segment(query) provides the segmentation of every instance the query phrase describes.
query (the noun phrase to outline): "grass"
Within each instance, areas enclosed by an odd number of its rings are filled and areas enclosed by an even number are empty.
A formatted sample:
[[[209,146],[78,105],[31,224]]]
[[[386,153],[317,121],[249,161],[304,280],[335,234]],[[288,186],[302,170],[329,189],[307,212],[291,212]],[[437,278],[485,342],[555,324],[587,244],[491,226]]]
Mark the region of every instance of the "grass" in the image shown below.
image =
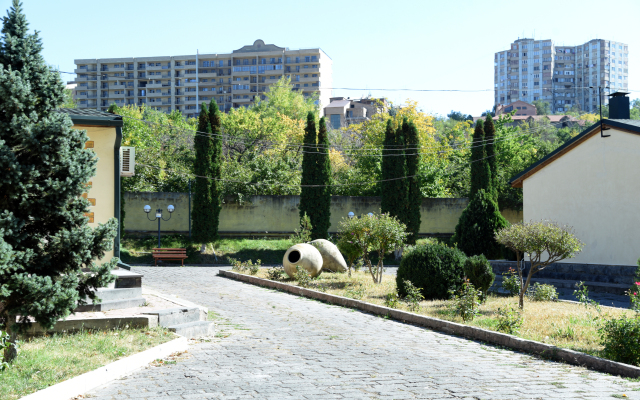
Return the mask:
[[[601,349],[597,318],[601,315],[592,307],[587,308],[580,304],[564,302],[533,302],[525,300],[525,306],[523,311],[524,321],[517,336],[599,356]],[[356,299],[379,305],[384,305],[386,294],[396,292],[395,275],[383,275],[382,284],[374,284],[368,271],[353,272],[350,279],[346,273],[324,273],[312,280],[308,288],[332,294]],[[450,301],[446,300],[421,301],[418,314],[497,331],[497,309],[511,306],[517,308],[518,298],[495,294],[491,294],[486,302],[479,307],[480,314],[472,321],[464,323],[459,316],[452,315],[449,309]],[[608,308],[602,312],[610,317],[618,317],[623,314],[632,315],[630,310]],[[400,300],[398,309],[409,311],[408,305]],[[266,269],[261,269],[256,276],[266,278],[267,273]],[[297,285],[297,281],[288,278],[285,283]]]
[[[186,253],[189,257],[184,263],[189,265],[208,264],[214,264],[229,265],[228,257],[243,261],[260,259],[263,264],[280,264],[287,249],[296,243],[287,238],[254,237],[250,238],[224,238],[213,244],[218,258],[216,263],[211,244],[207,245],[206,253],[201,255],[199,245],[190,243],[187,236],[175,234],[173,235],[161,235],[162,247],[173,248],[192,248]],[[129,264],[155,264],[151,254],[152,249],[157,247],[157,236],[152,235],[142,236],[127,233],[121,242],[121,257],[123,262]],[[395,260],[393,254],[388,254],[384,260],[384,265],[398,265],[400,260]],[[177,262],[165,262],[165,266],[181,265]],[[377,263],[378,259],[376,255],[372,253],[372,262]],[[418,243],[429,241],[435,239],[419,239]]]
[[[93,370],[107,364],[174,339],[175,335],[162,328],[153,328],[149,329],[123,329],[103,331],[81,331],[73,333],[61,333],[24,339],[19,350],[18,356],[8,369],[0,373],[0,398],[4,400],[18,399],[29,394]]]

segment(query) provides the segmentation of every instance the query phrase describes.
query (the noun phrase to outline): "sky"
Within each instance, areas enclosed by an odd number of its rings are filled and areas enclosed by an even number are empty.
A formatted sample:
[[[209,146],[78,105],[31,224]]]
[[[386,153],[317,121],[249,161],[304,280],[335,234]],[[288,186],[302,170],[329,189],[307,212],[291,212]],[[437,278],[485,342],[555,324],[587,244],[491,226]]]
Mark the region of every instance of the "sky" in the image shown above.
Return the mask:
[[[63,71],[74,72],[74,59],[94,58],[168,56],[200,53],[229,53],[260,38],[266,43],[289,48],[321,48],[333,59],[333,95],[357,98],[364,96],[385,97],[399,105],[409,99],[417,101],[422,111],[443,116],[453,110],[475,115],[493,107],[493,57],[495,52],[505,50],[518,38],[552,39],[558,45],[576,45],[597,38],[619,41],[629,45],[629,87],[632,99],[640,97],[640,32],[634,17],[640,16],[640,0],[580,1],[538,0],[534,2],[429,0],[325,0],[321,1],[291,0],[265,1],[171,0],[111,0],[107,2],[82,0],[23,0],[23,6],[31,28],[41,32],[45,60]],[[432,89],[485,90],[477,92],[424,92]],[[12,0],[0,0],[1,9],[8,10]],[[73,81],[74,75],[62,75],[68,81]]]

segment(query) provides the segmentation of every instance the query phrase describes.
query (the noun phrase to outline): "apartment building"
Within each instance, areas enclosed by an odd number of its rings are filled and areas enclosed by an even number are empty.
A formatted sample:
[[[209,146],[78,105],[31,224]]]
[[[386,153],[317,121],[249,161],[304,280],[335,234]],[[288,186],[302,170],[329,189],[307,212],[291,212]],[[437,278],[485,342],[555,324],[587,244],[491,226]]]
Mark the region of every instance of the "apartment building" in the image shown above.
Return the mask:
[[[252,44],[226,54],[201,54],[178,56],[144,57],[97,59],[75,59],[76,84],[75,96],[79,107],[104,111],[113,103],[120,105],[143,105],[167,113],[178,110],[188,117],[196,117],[201,103],[215,100],[221,110],[228,112],[231,108],[246,107],[264,98],[270,86],[285,76],[290,77],[295,90],[302,92],[305,97],[319,91],[319,106],[321,111],[329,102],[332,79],[332,59],[320,48],[292,50],[257,40]]]
[[[513,103],[518,100],[530,103],[539,99],[549,103],[554,113],[561,113],[576,108],[588,112],[598,110],[598,87],[602,88],[602,105],[608,104],[608,94],[628,90],[628,44],[598,38],[576,46],[558,46],[551,40],[518,39],[510,45],[510,49],[495,53],[494,64],[494,105]]]

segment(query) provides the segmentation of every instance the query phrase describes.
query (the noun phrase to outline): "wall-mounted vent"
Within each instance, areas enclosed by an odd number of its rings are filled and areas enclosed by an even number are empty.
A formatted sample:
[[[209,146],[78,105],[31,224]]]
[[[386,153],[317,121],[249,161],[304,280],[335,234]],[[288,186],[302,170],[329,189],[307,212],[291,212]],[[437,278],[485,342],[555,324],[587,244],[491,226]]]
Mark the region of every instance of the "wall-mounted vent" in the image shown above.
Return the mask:
[[[130,177],[135,175],[135,147],[120,147],[120,176],[125,177]]]

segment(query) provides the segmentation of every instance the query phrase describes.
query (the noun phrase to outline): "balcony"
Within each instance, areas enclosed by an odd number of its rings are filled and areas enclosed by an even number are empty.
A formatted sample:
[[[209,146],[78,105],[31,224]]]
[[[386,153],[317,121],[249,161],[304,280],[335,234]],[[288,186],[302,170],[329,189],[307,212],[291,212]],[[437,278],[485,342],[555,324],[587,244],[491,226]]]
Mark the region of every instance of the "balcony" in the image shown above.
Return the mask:
[[[116,71],[124,71],[125,69],[125,67],[123,66],[114,67],[116,66],[112,67],[111,66],[111,70]]]
[[[213,78],[217,77],[217,73],[215,72],[209,72],[205,73],[201,72],[198,72],[198,77],[203,78],[207,78],[211,77]]]
[[[306,77],[308,78],[301,77],[299,82],[306,83],[310,83],[319,81],[319,77]]]
[[[155,71],[164,69],[162,67],[162,65],[158,66],[154,65],[155,66],[151,66],[147,65],[146,69],[150,71]]]
[[[109,95],[109,99],[124,99],[125,95],[124,93],[116,94],[110,93]]]
[[[235,98],[231,101],[234,103],[248,103],[252,101],[253,100],[253,96],[249,96],[248,98]]]
[[[162,84],[160,83],[149,83],[145,86],[150,89],[158,88],[158,89],[162,88]],[[141,85],[140,87],[142,87]]]
[[[250,89],[234,89],[233,92],[235,94],[247,94],[251,93]]]
[[[86,100],[88,98],[86,94],[84,95],[79,94],[75,96],[75,99],[78,100]]]
[[[150,90],[147,94],[148,97],[159,97],[163,95],[159,90],[154,91],[156,92],[150,92]]]
[[[198,82],[185,82],[184,81],[183,86],[188,87],[196,87],[197,83]]]
[[[170,99],[168,100],[163,100],[161,104],[164,105],[170,105],[172,104]]]

